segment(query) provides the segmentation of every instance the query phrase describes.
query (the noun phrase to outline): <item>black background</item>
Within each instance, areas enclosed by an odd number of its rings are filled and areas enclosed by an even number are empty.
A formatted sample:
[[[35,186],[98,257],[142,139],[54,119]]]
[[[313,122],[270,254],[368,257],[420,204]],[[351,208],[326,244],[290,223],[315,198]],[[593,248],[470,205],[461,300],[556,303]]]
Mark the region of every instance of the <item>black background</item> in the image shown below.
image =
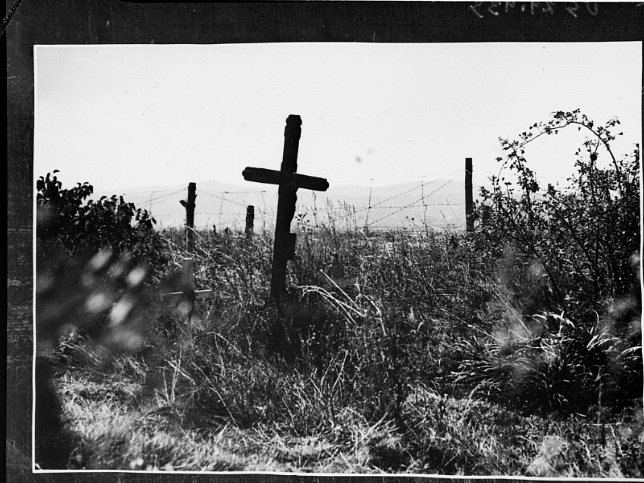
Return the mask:
[[[318,477],[245,474],[241,475],[188,475],[117,473],[113,472],[33,474],[31,441],[32,373],[32,303],[33,175],[34,79],[33,46],[52,44],[137,44],[289,42],[513,42],[643,41],[644,5],[640,3],[618,3],[576,4],[572,2],[556,3],[516,2],[513,7],[506,3],[444,2],[318,2],[222,3],[130,2],[115,0],[22,0],[4,35],[7,60],[7,257],[7,423],[6,427],[7,481],[55,481],[70,482],[93,481],[155,482],[165,480],[187,482],[208,480],[246,482],[255,481],[343,481],[359,479],[350,477]],[[413,477],[359,477],[360,481],[413,481]],[[9,10],[16,0],[7,0],[5,12]],[[493,95],[481,87],[480,96]],[[525,85],[525,95],[530,96],[530,85]],[[512,59],[508,59],[508,69],[512,69]],[[598,58],[597,69],[603,68]]]

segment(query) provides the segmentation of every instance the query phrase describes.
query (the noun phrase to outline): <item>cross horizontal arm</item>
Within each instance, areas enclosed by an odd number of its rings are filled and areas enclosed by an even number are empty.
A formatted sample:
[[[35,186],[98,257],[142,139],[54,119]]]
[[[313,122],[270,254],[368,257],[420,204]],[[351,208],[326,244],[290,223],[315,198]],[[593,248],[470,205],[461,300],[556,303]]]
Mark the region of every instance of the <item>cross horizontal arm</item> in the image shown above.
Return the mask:
[[[282,186],[288,186],[294,188],[301,188],[319,191],[326,191],[329,186],[327,179],[308,176],[295,173],[258,168],[246,167],[242,173],[245,180],[269,184],[276,184]]]
[[[170,302],[176,302],[188,297],[187,296],[186,292],[174,292],[170,293],[162,294],[162,300]],[[198,290],[194,291],[195,299],[201,299],[213,296],[213,291],[207,289],[205,290]]]

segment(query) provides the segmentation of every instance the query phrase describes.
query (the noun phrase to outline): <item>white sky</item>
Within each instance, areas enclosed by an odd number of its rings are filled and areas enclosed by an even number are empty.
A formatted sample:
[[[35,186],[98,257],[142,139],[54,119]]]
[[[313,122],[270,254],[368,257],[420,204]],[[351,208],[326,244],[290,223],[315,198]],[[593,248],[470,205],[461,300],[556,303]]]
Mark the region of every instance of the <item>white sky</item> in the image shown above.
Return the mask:
[[[462,170],[465,157],[473,157],[475,177],[485,178],[498,172],[499,136],[512,138],[554,111],[579,108],[599,124],[617,115],[624,135],[614,147],[617,155],[632,151],[633,144],[641,141],[641,42],[606,43],[365,44],[361,43],[309,43],[202,45],[37,46],[35,54],[36,89],[34,171],[36,178],[57,168],[65,185],[88,180],[97,191],[122,190],[142,186],[183,185],[190,181],[214,180],[245,185],[241,172],[246,166],[280,169],[285,119],[290,114],[300,114],[303,120],[297,171],[327,178],[331,184],[395,184]],[[572,172],[575,151],[583,138],[574,130],[561,135],[541,138],[527,154],[537,173],[550,178],[563,178]]]

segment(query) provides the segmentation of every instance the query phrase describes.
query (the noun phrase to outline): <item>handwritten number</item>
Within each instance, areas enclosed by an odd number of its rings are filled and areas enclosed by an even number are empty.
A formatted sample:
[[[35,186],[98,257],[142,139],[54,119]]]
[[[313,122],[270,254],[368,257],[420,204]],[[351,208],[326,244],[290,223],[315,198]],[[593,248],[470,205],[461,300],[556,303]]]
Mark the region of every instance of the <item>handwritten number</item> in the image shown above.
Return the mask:
[[[499,6],[499,2],[492,2],[492,4],[487,8],[488,12],[496,17],[500,16],[499,15],[499,12],[493,9],[497,8]]]
[[[587,10],[590,15],[595,16],[598,14],[598,6],[597,2],[590,2],[586,4],[586,6]]]
[[[577,17],[576,11],[578,10],[578,2],[574,2],[572,7],[570,6],[566,7],[566,9],[574,18],[578,18]]]
[[[540,2],[530,2],[530,11],[531,15],[534,15],[535,8],[538,7]]]
[[[486,11],[497,18],[501,13],[500,9],[504,4],[504,10],[506,14],[512,9],[516,8],[516,2],[475,2],[469,5],[468,9],[480,19],[485,16],[480,12]],[[551,1],[545,2],[530,2],[530,14],[535,16],[535,11],[544,13],[546,15],[555,15],[555,2]],[[599,8],[598,2],[584,2],[587,13],[593,16],[598,16]],[[568,6],[565,7],[566,11],[575,18],[578,18],[579,6],[580,2],[568,2]],[[521,12],[526,12],[527,2],[520,4]],[[640,3],[636,6],[642,6],[644,3]]]
[[[483,18],[483,15],[477,10],[482,6],[482,2],[475,2],[475,4],[469,6],[469,10],[470,10],[479,18]]]

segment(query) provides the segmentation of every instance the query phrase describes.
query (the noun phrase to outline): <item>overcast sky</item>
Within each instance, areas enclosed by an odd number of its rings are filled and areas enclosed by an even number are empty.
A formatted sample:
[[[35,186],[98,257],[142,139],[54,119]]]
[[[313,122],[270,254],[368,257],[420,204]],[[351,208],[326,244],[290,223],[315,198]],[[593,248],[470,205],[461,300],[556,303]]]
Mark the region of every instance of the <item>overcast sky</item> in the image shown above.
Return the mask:
[[[288,114],[299,114],[303,121],[298,167],[300,173],[326,177],[331,184],[396,184],[424,177],[445,176],[463,169],[464,157],[473,157],[475,176],[486,178],[498,171],[499,137],[514,137],[537,121],[546,120],[552,111],[579,109],[599,123],[618,116],[624,135],[615,146],[618,154],[632,151],[633,144],[641,141],[641,42],[609,43],[366,44],[362,43],[307,43],[208,45],[35,46],[35,177],[58,168],[65,185],[88,180],[97,191],[122,190],[151,185],[181,185],[191,181],[215,180],[244,185],[241,172],[246,165],[279,169],[282,154],[284,122]],[[583,138],[574,130],[555,137],[541,138],[527,154],[537,174],[559,179],[572,172],[575,151]]]

